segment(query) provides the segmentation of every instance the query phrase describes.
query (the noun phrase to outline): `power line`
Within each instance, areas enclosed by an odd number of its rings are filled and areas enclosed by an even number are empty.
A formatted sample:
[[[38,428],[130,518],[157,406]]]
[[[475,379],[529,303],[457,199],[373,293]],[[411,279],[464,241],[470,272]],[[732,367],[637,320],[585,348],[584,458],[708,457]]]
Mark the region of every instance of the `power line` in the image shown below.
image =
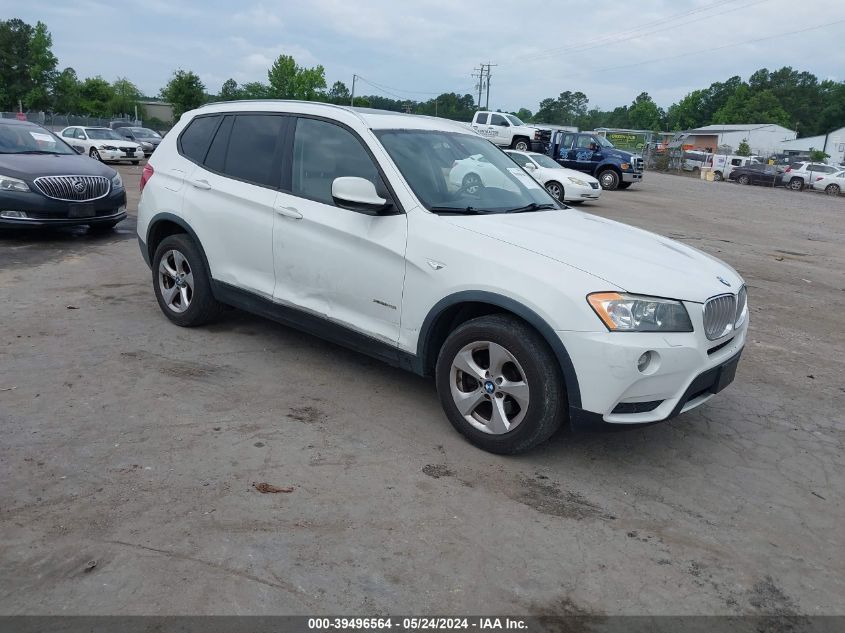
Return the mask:
[[[835,21],[795,30],[776,34],[707,49],[699,49],[687,53],[683,53],[678,55],[668,56],[627,64],[588,70],[570,74],[550,77],[555,79],[559,79],[579,76],[614,70],[631,68],[655,62],[672,60],[704,53],[713,52],[735,47],[759,42],[825,28],[845,22],[845,18]]]
[[[522,55],[507,61],[504,65],[512,64],[518,62],[526,62],[537,61],[568,52],[576,51],[578,52],[590,50],[611,44],[621,43],[663,31],[665,27],[654,29],[655,26],[668,24],[679,18],[714,9],[738,1],[736,0],[720,0],[709,5],[680,13],[643,25],[604,36],[596,40],[592,40],[560,47],[542,50],[535,53]],[[756,1],[713,14],[706,15],[672,25],[676,28],[715,17],[720,17],[729,13],[749,8],[771,0],[756,0]]]

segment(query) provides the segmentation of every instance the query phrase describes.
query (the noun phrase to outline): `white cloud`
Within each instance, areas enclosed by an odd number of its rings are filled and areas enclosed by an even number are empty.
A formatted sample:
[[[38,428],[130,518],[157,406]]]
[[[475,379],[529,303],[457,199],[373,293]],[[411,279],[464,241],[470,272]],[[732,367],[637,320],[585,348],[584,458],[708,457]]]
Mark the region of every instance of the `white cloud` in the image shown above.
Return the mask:
[[[245,23],[251,26],[261,28],[273,28],[278,27],[281,23],[278,13],[267,9],[261,2],[245,11],[234,14],[233,18],[236,22]]]

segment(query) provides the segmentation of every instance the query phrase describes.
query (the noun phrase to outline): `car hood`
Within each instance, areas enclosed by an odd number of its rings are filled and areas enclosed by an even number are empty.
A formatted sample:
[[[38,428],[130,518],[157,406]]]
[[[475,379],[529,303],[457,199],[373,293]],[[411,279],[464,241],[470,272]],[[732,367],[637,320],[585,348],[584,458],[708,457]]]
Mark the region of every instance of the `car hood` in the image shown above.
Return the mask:
[[[629,152],[613,148],[602,148],[602,154],[607,158],[614,158],[618,159],[622,161],[630,162],[636,154]]]
[[[136,149],[141,147],[138,142],[127,139],[90,139],[89,142],[95,146],[103,145],[121,147],[132,147]]]
[[[738,291],[743,282],[738,273],[725,263],[696,249],[653,233],[600,217],[572,210],[474,216],[443,216],[453,225],[539,254],[597,277],[596,291],[613,290],[612,286],[633,293],[696,302],[702,302],[715,295]]]
[[[41,176],[56,175],[81,175],[102,176],[110,178],[115,175],[116,171],[100,162],[83,155],[75,154],[62,155],[46,154],[0,154],[0,174],[29,181]]]

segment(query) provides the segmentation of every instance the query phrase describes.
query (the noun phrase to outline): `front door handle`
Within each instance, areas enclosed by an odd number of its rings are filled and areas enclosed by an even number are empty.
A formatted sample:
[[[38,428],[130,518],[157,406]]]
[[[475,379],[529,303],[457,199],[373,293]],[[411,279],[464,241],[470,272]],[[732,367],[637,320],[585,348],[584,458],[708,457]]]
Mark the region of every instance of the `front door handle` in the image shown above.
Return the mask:
[[[204,190],[208,190],[211,189],[211,186],[206,179],[197,179],[192,181],[192,185],[196,188]]]
[[[296,208],[292,207],[276,207],[275,209],[276,213],[282,216],[293,219],[302,219],[303,215]]]

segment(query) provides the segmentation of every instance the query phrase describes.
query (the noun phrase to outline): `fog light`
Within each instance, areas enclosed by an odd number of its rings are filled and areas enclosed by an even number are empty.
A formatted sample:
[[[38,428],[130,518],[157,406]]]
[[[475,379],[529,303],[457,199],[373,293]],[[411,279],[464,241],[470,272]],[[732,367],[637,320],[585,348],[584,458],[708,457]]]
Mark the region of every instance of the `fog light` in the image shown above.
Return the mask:
[[[23,219],[27,218],[26,212],[20,211],[8,210],[0,212],[0,218],[13,219]]]
[[[118,213],[126,212],[126,207],[125,205],[121,205],[117,210]]]
[[[652,351],[645,351],[639,358],[637,364],[637,368],[641,373],[646,371],[651,362],[652,358]]]

